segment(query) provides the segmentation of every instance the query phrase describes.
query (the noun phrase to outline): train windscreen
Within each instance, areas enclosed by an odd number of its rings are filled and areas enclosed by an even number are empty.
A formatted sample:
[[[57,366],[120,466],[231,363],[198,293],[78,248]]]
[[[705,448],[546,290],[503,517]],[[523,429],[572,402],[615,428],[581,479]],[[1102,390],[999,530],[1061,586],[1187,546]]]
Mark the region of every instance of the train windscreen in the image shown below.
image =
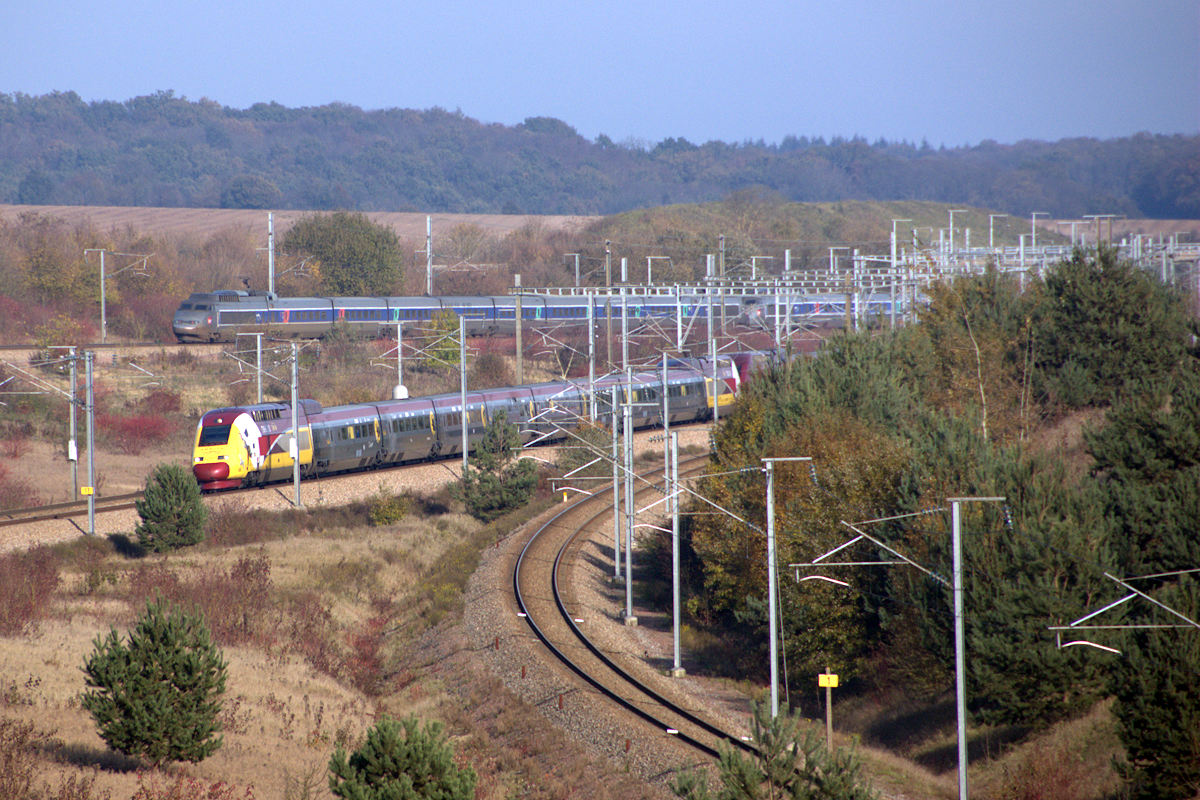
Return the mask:
[[[231,425],[215,425],[202,427],[198,444],[201,447],[208,446],[223,445],[228,442]]]

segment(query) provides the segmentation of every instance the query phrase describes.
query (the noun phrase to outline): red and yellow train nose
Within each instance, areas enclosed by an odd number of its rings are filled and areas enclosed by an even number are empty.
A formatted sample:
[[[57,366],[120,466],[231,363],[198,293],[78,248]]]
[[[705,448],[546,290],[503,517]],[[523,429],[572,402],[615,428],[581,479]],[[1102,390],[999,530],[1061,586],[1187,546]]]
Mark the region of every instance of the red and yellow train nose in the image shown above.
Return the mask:
[[[205,462],[196,463],[193,468],[193,472],[197,480],[202,486],[220,481],[226,481],[229,477],[229,464],[223,461]]]
[[[204,416],[197,430],[193,460],[193,473],[202,490],[215,490],[240,487],[250,468],[248,454],[234,423],[235,412],[213,412]]]

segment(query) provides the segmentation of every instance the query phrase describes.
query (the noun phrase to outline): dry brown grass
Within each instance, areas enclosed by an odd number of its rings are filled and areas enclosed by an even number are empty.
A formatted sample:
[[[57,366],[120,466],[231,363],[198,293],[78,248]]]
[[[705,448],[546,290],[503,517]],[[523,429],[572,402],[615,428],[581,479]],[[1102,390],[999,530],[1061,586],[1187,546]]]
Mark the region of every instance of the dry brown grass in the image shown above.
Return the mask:
[[[73,800],[97,800],[102,797],[186,798],[224,782],[222,798],[244,800],[248,786],[256,798],[329,798],[324,769],[336,744],[354,745],[381,712],[446,720],[461,758],[481,774],[479,798],[588,796],[633,798],[647,795],[636,779],[611,775],[576,746],[562,744],[561,732],[477,670],[452,623],[462,590],[482,550],[519,519],[488,528],[457,512],[423,516],[416,502],[413,513],[394,525],[369,527],[364,503],[340,509],[313,509],[307,514],[230,511],[219,521],[229,544],[203,545],[163,556],[130,561],[101,540],[81,540],[52,550],[61,578],[36,627],[0,640],[0,718],[31,725],[22,755],[46,786],[90,780]],[[156,591],[203,608],[230,667],[223,713],[225,745],[206,761],[150,773],[143,763],[108,751],[78,700],[84,687],[80,667],[98,637],[114,627],[123,632],[134,622],[145,597]],[[238,527],[254,529],[241,544],[231,532]]]
[[[208,237],[229,229],[260,231],[265,242],[268,211],[262,210],[91,206],[45,206],[0,204],[0,219],[15,219],[26,213],[36,213],[61,218],[73,226],[89,222],[99,230],[130,228],[148,234],[183,234]],[[488,234],[503,236],[519,230],[533,222],[548,230],[576,230],[597,218],[591,217],[560,215],[437,214],[431,214],[435,236],[439,237],[462,225],[474,226]],[[424,241],[427,214],[394,212],[367,212],[366,216],[377,224],[389,226],[402,238]],[[276,236],[280,236],[304,215],[315,212],[276,210],[274,214]]]
[[[283,797],[319,775],[308,797],[327,797],[322,771],[334,746],[358,739],[379,711],[374,699],[354,686],[388,687],[405,644],[383,636],[363,637],[363,632],[394,627],[401,603],[411,609],[423,601],[412,592],[435,561],[464,543],[479,526],[463,515],[451,515],[438,526],[416,517],[388,527],[338,527],[250,545],[193,548],[165,557],[130,561],[92,541],[58,549],[62,579],[36,628],[5,638],[0,650],[0,717],[32,723],[36,732],[54,741],[35,752],[38,773],[52,783],[71,775],[95,775],[95,792],[128,798],[138,789],[141,764],[108,751],[78,700],[84,685],[80,668],[96,637],[113,627],[123,631],[134,621],[144,596],[156,590],[205,607],[230,667],[224,713],[225,746],[199,765],[173,766],[159,783],[160,789],[184,773],[206,784],[222,780],[242,786],[253,785],[256,797]],[[394,712],[443,716],[444,699],[435,691],[413,702],[388,691],[387,702]],[[322,637],[325,661],[315,658],[304,637]],[[328,617],[310,613],[314,607],[328,609]],[[248,586],[256,593],[241,597]]]
[[[1063,723],[1026,741],[978,767],[973,773],[974,785],[980,797],[992,800],[1090,800],[1120,796],[1121,782],[1113,768],[1114,759],[1123,755],[1111,709],[1111,702],[1103,702],[1082,718]]]
[[[373,718],[371,704],[360,694],[339,684],[333,676],[322,674],[285,646],[274,649],[224,646],[230,672],[224,714],[226,743],[214,756],[198,765],[168,770],[172,775],[182,771],[208,781],[224,780],[255,785],[263,797],[281,797],[287,776],[304,771],[314,759],[327,758],[332,742],[357,736]],[[34,634],[9,638],[0,652],[0,671],[10,687],[0,714],[33,723],[37,730],[55,738],[60,744],[43,755],[38,768],[48,777],[96,771],[96,788],[110,790],[118,797],[130,797],[137,788],[137,772],[145,766],[110,752],[96,734],[91,718],[78,704],[83,682],[79,668],[97,636],[112,626],[124,631],[135,612],[121,596],[129,582],[120,578],[83,596],[63,593],[54,600],[54,617],[42,623]],[[88,583],[82,574],[67,582],[78,589]]]

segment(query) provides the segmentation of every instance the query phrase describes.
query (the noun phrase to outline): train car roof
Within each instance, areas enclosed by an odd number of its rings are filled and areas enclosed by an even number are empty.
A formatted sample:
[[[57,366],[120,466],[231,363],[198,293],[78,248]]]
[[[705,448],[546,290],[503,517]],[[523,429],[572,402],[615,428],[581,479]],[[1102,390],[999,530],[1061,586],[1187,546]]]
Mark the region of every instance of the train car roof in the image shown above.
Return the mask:
[[[285,309],[313,309],[317,308],[326,309],[331,308],[333,299],[324,297],[292,297],[290,298],[281,298],[272,304],[272,308]]]
[[[433,408],[433,404],[429,397],[418,397],[399,400],[386,400],[376,401],[370,404],[377,408],[380,414],[389,415],[419,413],[427,413]]]
[[[442,308],[442,298],[436,297],[410,296],[390,296],[383,299],[388,302],[389,306],[395,307],[414,308]]]
[[[529,386],[522,386],[518,387],[498,387],[481,391],[480,393],[484,396],[486,402],[495,402],[503,400],[529,400],[531,396],[531,391]]]
[[[265,310],[271,307],[268,303],[268,298],[261,296],[239,298],[236,302],[226,301],[220,301],[221,308],[227,310],[235,306],[239,310]]]
[[[540,295],[535,298],[539,301],[544,301],[547,306],[582,307],[586,307],[587,303],[587,298],[583,296],[566,296],[552,295],[546,296]],[[593,306],[598,305],[594,301]],[[525,300],[525,296],[523,296],[523,303]]]
[[[263,403],[239,406],[225,407],[211,410],[202,415],[200,424],[210,424],[219,419],[227,417],[230,422],[237,414],[246,413],[257,419],[263,416],[263,412],[276,412],[281,416],[291,416],[291,404],[277,403]],[[320,403],[313,399],[300,399],[298,403],[304,415],[309,416],[321,414],[323,409]]]
[[[380,297],[336,297],[330,298],[336,308],[360,308],[364,307],[377,308],[383,308],[387,303],[387,299]]]

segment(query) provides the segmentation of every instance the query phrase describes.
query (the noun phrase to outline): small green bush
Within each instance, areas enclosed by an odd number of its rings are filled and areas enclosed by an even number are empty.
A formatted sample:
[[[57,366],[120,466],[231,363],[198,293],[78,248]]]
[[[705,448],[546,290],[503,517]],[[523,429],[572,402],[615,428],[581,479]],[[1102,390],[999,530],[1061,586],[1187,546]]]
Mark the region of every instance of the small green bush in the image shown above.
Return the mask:
[[[689,768],[680,771],[670,787],[676,796],[688,800],[752,800],[763,797],[784,797],[802,800],[877,800],[878,795],[867,783],[861,773],[861,763],[853,747],[848,749],[827,750],[822,736],[807,728],[799,713],[784,713],[772,718],[766,705],[754,704],[751,722],[753,741],[759,744],[756,753],[749,758],[726,743],[722,743],[718,767],[721,789],[714,797],[702,774]]]
[[[94,650],[83,666],[88,688],[80,704],[91,713],[105,742],[114,750],[135,757],[144,757],[156,767],[171,761],[199,762],[221,746],[220,727],[221,695],[225,692],[226,666],[220,651],[213,643],[203,616],[179,611],[161,597],[150,603],[125,643],[113,628],[107,637],[94,639]]]
[[[372,526],[381,526],[393,524],[402,520],[410,513],[412,504],[409,497],[401,495],[396,495],[381,486],[379,492],[370,499],[368,505],[368,518]]]
[[[511,510],[526,505],[536,487],[537,475],[533,462],[528,460],[515,460],[515,452],[520,449],[520,439],[516,426],[508,422],[505,412],[500,411],[493,417],[471,459],[472,465],[467,468],[458,484],[452,488],[456,496],[463,501],[469,514],[482,522],[488,522]]]
[[[431,722],[419,727],[415,715],[400,721],[385,717],[369,731],[363,745],[349,755],[340,745],[336,749],[329,763],[329,787],[334,795],[345,800],[389,800],[402,798],[440,800],[467,800],[473,798],[477,776],[470,767],[459,767],[454,761],[453,749],[447,741],[441,723]]]
[[[136,508],[142,522],[134,529],[140,545],[148,551],[162,552],[197,543],[203,540],[207,509],[202,503],[199,486],[193,476],[183,468],[174,464],[160,464],[153,471],[148,479],[142,500],[137,501]]]

